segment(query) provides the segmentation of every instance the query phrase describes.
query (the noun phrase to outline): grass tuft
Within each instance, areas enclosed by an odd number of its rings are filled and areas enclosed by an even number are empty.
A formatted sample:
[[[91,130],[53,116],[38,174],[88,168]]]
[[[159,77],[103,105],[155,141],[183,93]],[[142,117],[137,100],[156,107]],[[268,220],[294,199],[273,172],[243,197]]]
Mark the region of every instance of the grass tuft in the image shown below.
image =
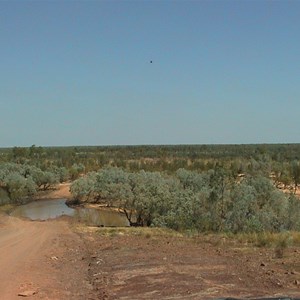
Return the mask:
[[[15,207],[14,205],[10,204],[4,204],[6,205],[1,205],[0,208],[0,213],[9,214],[12,212]]]

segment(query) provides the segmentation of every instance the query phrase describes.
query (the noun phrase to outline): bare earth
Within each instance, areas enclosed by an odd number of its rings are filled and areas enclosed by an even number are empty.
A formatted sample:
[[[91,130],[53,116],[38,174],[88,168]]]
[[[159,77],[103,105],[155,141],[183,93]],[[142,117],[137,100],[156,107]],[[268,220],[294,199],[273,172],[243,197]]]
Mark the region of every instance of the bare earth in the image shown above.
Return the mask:
[[[70,183],[62,183],[58,185],[56,189],[50,190],[51,191],[40,192],[37,196],[38,199],[54,199],[63,198],[67,198],[67,199],[71,197],[71,194],[69,190],[70,186]]]
[[[2,216],[2,226],[0,230],[0,299],[19,299],[18,294],[21,292],[32,292],[37,294],[33,296],[36,299],[87,299],[91,288],[88,282],[87,275],[87,262],[82,260],[82,256],[85,252],[85,247],[81,239],[76,234],[71,231],[67,222],[65,221],[33,222],[21,220],[11,217],[6,217],[4,221]]]
[[[165,234],[155,229],[121,229],[89,228],[75,224],[69,218],[62,218],[53,221],[35,222],[0,215],[0,300],[20,299],[23,292],[30,299],[84,299],[211,299],[224,297],[252,297],[281,296],[300,297],[300,248],[289,247],[282,258],[274,258],[274,250],[266,248],[254,248],[240,243],[214,236],[203,236],[192,238]],[[68,185],[62,185],[59,191],[52,191],[48,198],[68,197]]]
[[[257,297],[276,297],[283,296],[300,297],[300,262],[299,255],[300,251],[296,248],[289,248],[282,259],[274,258],[274,250],[249,247],[232,241],[225,241],[221,238],[202,236],[195,238],[164,236],[158,235],[150,230],[145,234],[129,235],[123,230],[107,237],[104,229],[98,229],[97,235],[90,233],[90,238],[93,243],[93,258],[90,273],[94,286],[108,299],[214,299],[226,297],[233,297],[245,299]]]
[[[22,220],[0,214],[0,300],[20,299],[22,293],[33,299],[49,299],[53,300],[70,299],[97,299],[89,282],[88,275],[88,254],[85,243],[77,234],[72,231],[70,221],[66,218],[62,218],[58,220],[42,222],[34,222],[26,220]],[[51,191],[47,198],[59,198],[68,196],[68,185],[61,185],[61,189],[55,191]]]

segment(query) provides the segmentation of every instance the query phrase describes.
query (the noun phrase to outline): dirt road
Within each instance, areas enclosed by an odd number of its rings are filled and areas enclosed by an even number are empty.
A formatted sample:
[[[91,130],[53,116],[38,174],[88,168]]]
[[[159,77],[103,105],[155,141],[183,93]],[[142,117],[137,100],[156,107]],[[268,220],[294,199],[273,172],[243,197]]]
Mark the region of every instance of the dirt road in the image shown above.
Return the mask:
[[[88,256],[84,245],[82,241],[76,234],[71,231],[67,222],[62,220],[45,222],[32,222],[6,216],[0,216],[0,299],[7,300],[20,299],[20,293],[34,294],[33,299],[96,299],[93,295],[92,289],[88,281],[87,273],[88,265]]]
[[[53,300],[72,299],[97,299],[89,282],[88,275],[89,256],[87,248],[83,239],[78,236],[71,228],[72,225],[67,217],[55,220],[43,222],[24,220],[2,214],[0,214],[0,300],[9,300],[20,299],[23,295],[35,299],[49,299]],[[41,198],[66,198],[70,197],[69,188],[69,184],[61,184],[58,189],[38,195]]]

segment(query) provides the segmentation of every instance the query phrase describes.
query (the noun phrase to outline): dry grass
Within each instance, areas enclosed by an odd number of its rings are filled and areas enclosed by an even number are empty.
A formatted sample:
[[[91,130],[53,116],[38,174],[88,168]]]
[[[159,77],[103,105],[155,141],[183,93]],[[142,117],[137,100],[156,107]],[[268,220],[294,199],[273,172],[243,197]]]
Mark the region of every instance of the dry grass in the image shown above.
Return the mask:
[[[253,247],[262,248],[269,248],[274,249],[274,258],[282,258],[284,255],[285,249],[291,246],[300,246],[300,232],[292,232],[274,233],[270,232],[252,233],[241,233],[237,234],[227,233],[195,233],[194,235],[189,232],[187,234],[178,232],[170,229],[162,228],[136,227],[94,227],[81,224],[74,224],[76,228],[79,232],[94,232],[101,236],[111,237],[126,236],[134,236],[154,239],[164,237],[183,237],[188,238],[191,242],[200,243],[208,243],[216,247],[221,247],[231,245],[231,247],[239,250],[248,251],[247,249],[252,249]]]
[[[199,234],[194,236],[194,240],[197,242],[205,242],[209,243],[214,246],[219,247],[226,245],[230,245],[234,247],[241,248],[251,248],[255,247],[260,248],[274,248],[275,256],[280,256],[283,250],[291,246],[300,246],[300,232],[288,232],[274,233],[270,232],[252,233],[241,233],[237,234],[227,233],[219,233]]]
[[[283,258],[285,253],[286,249],[291,246],[300,246],[300,232],[284,232],[280,233],[264,232],[259,233],[244,233],[238,234],[230,238],[235,239],[241,245],[245,246],[249,248],[253,247],[264,248],[269,248],[274,249],[274,258]]]
[[[184,235],[173,230],[164,228],[137,227],[102,227],[88,226],[82,223],[72,222],[72,226],[75,231],[82,233],[96,233],[100,236],[112,237],[123,236],[138,236],[147,238],[151,238],[172,237],[183,237]]]
[[[137,227],[105,227],[101,228],[97,228],[96,232],[100,235],[105,236],[119,236],[123,235],[132,236],[140,236],[148,238],[157,238],[166,236],[170,237],[182,237],[183,235],[173,230],[162,228]]]
[[[12,212],[12,211],[15,207],[14,205],[10,204],[4,204],[6,205],[1,205],[0,208],[0,213],[8,214]]]

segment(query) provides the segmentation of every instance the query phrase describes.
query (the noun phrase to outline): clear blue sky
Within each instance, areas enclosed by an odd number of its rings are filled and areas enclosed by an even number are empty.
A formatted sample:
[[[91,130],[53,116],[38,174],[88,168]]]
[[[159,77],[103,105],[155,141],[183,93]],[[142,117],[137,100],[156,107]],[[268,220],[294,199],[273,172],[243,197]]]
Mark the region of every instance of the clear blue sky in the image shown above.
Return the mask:
[[[25,1],[0,1],[0,147],[37,145],[41,146],[135,144],[199,144],[222,143],[281,143],[300,142],[300,1],[223,1]]]

